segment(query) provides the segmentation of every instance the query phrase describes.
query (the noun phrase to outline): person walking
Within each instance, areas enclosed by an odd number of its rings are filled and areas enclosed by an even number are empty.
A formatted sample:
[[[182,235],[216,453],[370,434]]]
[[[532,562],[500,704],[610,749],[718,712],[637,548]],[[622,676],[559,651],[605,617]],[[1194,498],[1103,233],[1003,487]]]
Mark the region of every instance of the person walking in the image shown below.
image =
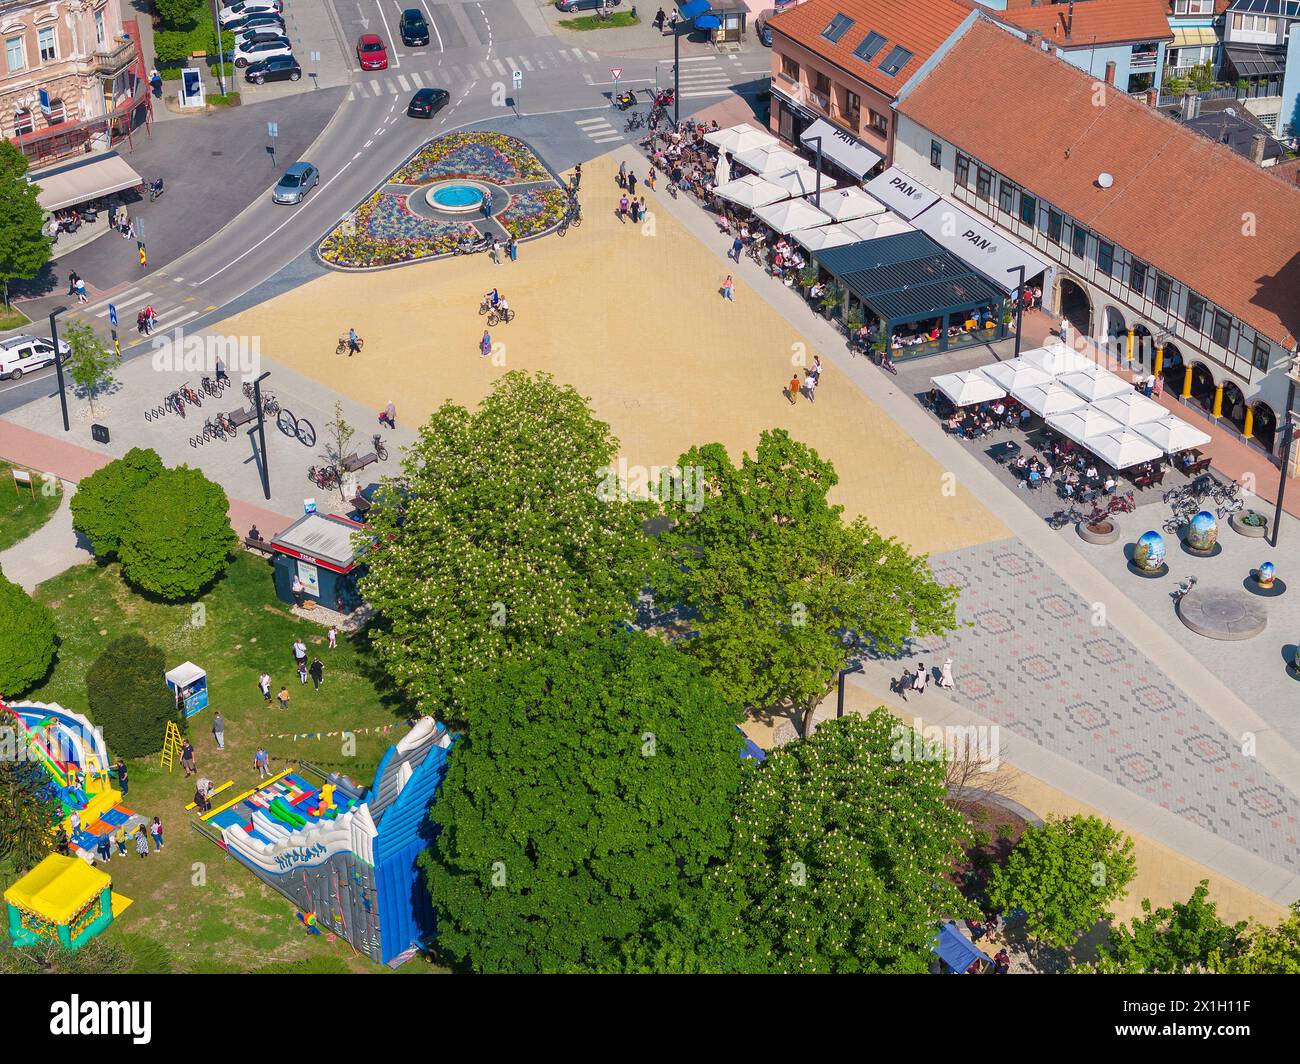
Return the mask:
[[[744,247],[744,242],[739,234],[733,239],[733,243],[729,253],[729,257],[738,264]]]
[[[124,204],[120,209],[117,216],[117,223],[119,227],[119,231],[124,239],[128,238],[131,229],[129,212]]]
[[[657,12],[652,23],[654,27],[662,36],[666,19],[667,17],[662,7],[660,7]]]
[[[118,783],[118,787],[125,798],[129,792],[129,778],[128,769],[123,760],[119,758],[114,768]]]
[[[150,827],[150,833],[152,834],[155,846],[157,852],[161,852],[164,847],[163,827],[159,818],[155,816]]]
[[[337,630],[332,624],[327,632],[328,648],[330,650],[336,649],[337,637]]]
[[[323,682],[323,664],[319,657],[315,656],[312,660],[309,671],[314,685],[314,690],[318,690]]]
[[[147,834],[142,824],[136,831],[135,849],[141,858],[147,857],[149,853],[149,846]]]
[[[805,391],[810,402],[815,402],[815,394],[818,381],[817,377],[809,372],[805,375],[804,385]]]
[[[617,184],[622,189],[626,189],[627,167],[625,161],[621,161],[619,167],[617,178]]]
[[[634,197],[630,202],[631,221],[635,224],[640,222],[640,206],[637,200]]]
[[[258,686],[263,696],[265,703],[269,705],[272,701],[271,686],[271,680],[270,675],[264,672],[259,675]]]
[[[297,669],[300,685],[306,685],[308,676],[308,668],[306,658],[302,658],[297,664]]]
[[[822,363],[819,355],[815,355],[813,366],[810,368],[809,373],[816,378],[819,384],[822,371]]]
[[[512,234],[507,246],[507,253],[512,262],[517,261],[518,255],[518,248],[517,241],[514,235]]]
[[[480,357],[486,357],[491,353],[492,345],[491,339],[489,331],[485,329],[479,345],[480,349]]]
[[[675,9],[670,13],[668,21],[668,27],[671,32],[675,32],[679,19],[678,11]]]
[[[127,834],[124,825],[119,827],[114,837],[118,847],[118,856],[125,856],[127,852]]]
[[[646,184],[653,192],[656,188],[657,174],[655,167],[651,166],[647,173]]]
[[[139,265],[143,268],[147,268],[148,264],[146,250],[144,245],[141,242],[138,246]]]
[[[942,689],[950,690],[954,688],[954,682],[952,674],[952,659],[948,658],[944,662],[941,668],[941,673],[938,682],[938,686]]]
[[[1164,388],[1164,380],[1162,375],[1154,375],[1154,382],[1152,388],[1152,396],[1158,398],[1163,394]]]
[[[726,300],[734,302],[734,287],[733,280],[731,275],[727,275],[722,285],[722,294]]]
[[[918,661],[917,666],[916,673],[913,679],[913,689],[919,694],[923,694],[929,681],[929,673],[924,664]]]
[[[67,295],[76,295],[76,286],[79,279],[79,274],[74,270],[69,273],[68,285],[69,284]]]
[[[388,426],[391,430],[396,430],[396,409],[394,401],[390,399],[380,420]]]
[[[796,405],[799,392],[799,381],[796,373],[792,376],[787,389],[791,405]]]
[[[644,194],[639,201],[639,211],[640,217],[643,221],[647,216],[647,204]]]
[[[630,195],[635,196],[637,179],[634,171],[629,171],[627,178],[627,189]]]
[[[296,664],[301,665],[305,665],[307,656],[307,650],[305,644],[299,636],[293,644],[293,654]]]
[[[224,750],[225,727],[223,718],[219,711],[214,714],[212,725],[212,731],[218,750]]]
[[[280,705],[281,709],[288,710],[290,702],[290,697],[287,686],[282,686],[276,698]]]
[[[226,366],[222,358],[218,355],[215,361],[215,369],[216,381],[219,386],[223,382],[229,383],[229,378]]]
[[[181,754],[182,765],[185,771],[185,777],[187,778],[196,772],[196,759],[194,750],[188,739],[184,739],[182,747]]]
[[[490,250],[490,257],[494,265],[501,265],[501,260],[500,245],[498,240],[494,237]]]
[[[112,853],[112,845],[110,836],[106,834],[99,838],[97,846],[97,855],[101,863],[106,863],[111,859]]]
[[[571,187],[575,193],[579,190],[582,174],[582,170],[581,163],[577,163],[575,167],[571,180]]]
[[[618,211],[619,219],[622,224],[626,224],[627,217],[629,212],[629,200],[626,194],[621,196],[618,202]]]
[[[269,766],[269,756],[265,748],[260,745],[255,753],[255,764],[258,774],[259,780],[270,777]]]
[[[87,297],[85,281],[78,275],[74,285],[76,295],[79,303],[83,304],[87,302]]]
[[[1060,321],[1058,330],[1060,338],[1063,344],[1069,344],[1069,320],[1063,316]]]

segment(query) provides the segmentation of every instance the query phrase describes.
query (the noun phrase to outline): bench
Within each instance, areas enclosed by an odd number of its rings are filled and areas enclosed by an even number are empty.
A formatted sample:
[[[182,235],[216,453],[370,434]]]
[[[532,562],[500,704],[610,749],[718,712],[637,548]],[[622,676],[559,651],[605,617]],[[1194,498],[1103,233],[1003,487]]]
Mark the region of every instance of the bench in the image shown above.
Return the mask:
[[[342,464],[343,471],[351,473],[359,471],[368,465],[378,461],[378,455],[374,452],[370,452],[364,455],[358,455],[355,453],[344,458]]]
[[[355,497],[350,500],[355,512],[361,517],[364,518],[372,506],[371,502],[365,498],[362,494],[358,493]]]
[[[1133,483],[1138,489],[1162,485],[1164,473],[1162,472],[1142,476],[1134,478]]]
[[[225,415],[236,429],[256,419],[256,413],[250,408],[239,407]]]
[[[249,549],[271,556],[274,552],[270,542],[260,537],[245,536],[243,540],[244,546]]]
[[[1188,466],[1180,467],[1185,474],[1190,477],[1202,473],[1210,467],[1212,460],[1208,457],[1200,459]]]

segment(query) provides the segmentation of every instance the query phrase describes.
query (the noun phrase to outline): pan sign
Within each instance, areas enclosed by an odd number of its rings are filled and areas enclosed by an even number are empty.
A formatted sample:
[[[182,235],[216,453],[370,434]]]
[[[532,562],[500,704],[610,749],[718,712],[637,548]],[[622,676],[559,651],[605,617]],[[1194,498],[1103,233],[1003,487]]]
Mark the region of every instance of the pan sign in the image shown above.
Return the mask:
[[[911,220],[939,200],[938,193],[896,166],[892,166],[863,186],[864,190],[905,219]]]

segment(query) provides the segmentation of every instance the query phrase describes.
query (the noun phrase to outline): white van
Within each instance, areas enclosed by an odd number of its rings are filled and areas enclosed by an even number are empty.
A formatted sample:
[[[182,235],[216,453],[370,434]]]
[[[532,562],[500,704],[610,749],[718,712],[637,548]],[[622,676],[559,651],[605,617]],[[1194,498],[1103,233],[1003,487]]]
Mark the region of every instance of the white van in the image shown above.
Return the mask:
[[[31,336],[19,336],[0,341],[0,378],[7,378],[17,381],[25,374],[54,364],[54,349],[49,339]],[[66,341],[59,340],[60,359],[66,361],[71,349]]]

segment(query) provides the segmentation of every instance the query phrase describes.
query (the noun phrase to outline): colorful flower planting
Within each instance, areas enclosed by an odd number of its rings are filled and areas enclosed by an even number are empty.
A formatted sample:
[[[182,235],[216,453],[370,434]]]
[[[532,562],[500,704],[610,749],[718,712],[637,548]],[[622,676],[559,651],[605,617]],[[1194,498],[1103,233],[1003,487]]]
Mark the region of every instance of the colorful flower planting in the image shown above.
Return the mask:
[[[559,223],[565,215],[569,199],[568,194],[562,189],[552,187],[529,189],[512,195],[509,205],[497,214],[497,220],[518,239],[544,231]]]
[[[427,145],[392,177],[394,183],[420,185],[454,177],[462,177],[504,184],[547,180],[550,176],[538,158],[523,142],[507,135],[480,131],[465,131],[441,137]]]
[[[330,264],[347,268],[365,268],[414,261],[449,253],[462,238],[475,236],[477,232],[473,224],[437,221],[419,217],[408,208],[407,195],[383,188],[357,208],[322,241],[319,250],[321,258]]]

